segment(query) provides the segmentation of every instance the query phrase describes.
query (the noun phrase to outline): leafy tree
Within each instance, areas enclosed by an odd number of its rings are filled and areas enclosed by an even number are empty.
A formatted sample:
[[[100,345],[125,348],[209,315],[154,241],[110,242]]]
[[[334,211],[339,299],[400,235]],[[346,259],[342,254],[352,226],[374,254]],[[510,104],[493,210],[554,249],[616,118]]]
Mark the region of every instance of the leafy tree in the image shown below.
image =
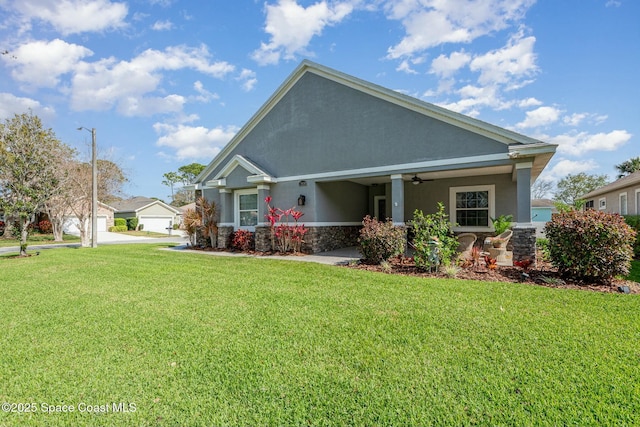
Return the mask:
[[[558,182],[556,191],[554,196],[554,200],[571,206],[578,207],[580,204],[580,198],[587,193],[605,185],[608,183],[608,179],[606,175],[591,175],[583,172],[576,174],[569,174]]]
[[[190,163],[192,164],[182,166],[177,169],[182,179],[182,182],[186,185],[193,183],[198,175],[204,170],[206,166],[199,163]]]
[[[71,149],[58,140],[51,129],[44,129],[40,119],[32,114],[15,115],[12,119],[6,119],[4,123],[0,125],[0,206],[7,216],[11,217],[16,221],[20,238],[20,256],[26,256],[27,241],[29,232],[29,225],[35,221],[36,214],[44,209],[46,201],[59,193],[60,189],[59,159],[66,157]]]
[[[179,173],[173,172],[167,172],[162,176],[166,179],[162,181],[162,184],[170,187],[172,200],[174,199],[174,185],[177,183],[182,182],[182,178]]]
[[[172,200],[171,204],[175,206],[182,206],[194,201],[194,196],[193,192],[185,190],[181,188],[175,191],[174,190],[174,186],[179,183],[186,185],[193,183],[198,175],[204,170],[206,166],[199,163],[190,163],[192,164],[182,166],[178,168],[178,172],[168,172],[163,175],[164,179],[161,183],[170,187],[172,192]]]
[[[618,165],[614,165],[619,172],[618,178],[621,178],[625,176],[635,172],[640,171],[640,157],[636,157],[623,162]]]

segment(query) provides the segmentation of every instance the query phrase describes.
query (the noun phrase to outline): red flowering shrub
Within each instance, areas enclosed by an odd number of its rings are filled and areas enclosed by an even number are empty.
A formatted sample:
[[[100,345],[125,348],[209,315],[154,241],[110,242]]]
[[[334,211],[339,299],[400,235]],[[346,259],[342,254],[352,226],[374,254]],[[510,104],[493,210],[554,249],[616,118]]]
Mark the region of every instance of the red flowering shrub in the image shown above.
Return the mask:
[[[592,210],[585,211],[571,211],[554,214],[551,221],[546,224],[545,233],[548,239],[549,252],[551,261],[561,274],[574,278],[592,282],[608,282],[617,275],[624,275],[628,274],[633,253],[632,246],[634,242],[636,233],[625,222],[623,216]]]
[[[51,222],[47,220],[43,220],[43,221],[38,222],[37,227],[40,231],[41,233],[46,234],[52,233],[53,231]]]
[[[235,249],[246,252],[253,250],[255,246],[253,233],[247,230],[237,229],[233,234],[231,246]]]
[[[294,207],[284,210],[270,206],[271,196],[264,198],[268,208],[268,212],[266,218],[270,225],[271,229],[271,237],[272,249],[284,253],[291,251],[295,253],[300,252],[304,241],[303,239],[308,230],[303,224],[299,224],[298,221],[304,215],[301,211],[296,211]]]

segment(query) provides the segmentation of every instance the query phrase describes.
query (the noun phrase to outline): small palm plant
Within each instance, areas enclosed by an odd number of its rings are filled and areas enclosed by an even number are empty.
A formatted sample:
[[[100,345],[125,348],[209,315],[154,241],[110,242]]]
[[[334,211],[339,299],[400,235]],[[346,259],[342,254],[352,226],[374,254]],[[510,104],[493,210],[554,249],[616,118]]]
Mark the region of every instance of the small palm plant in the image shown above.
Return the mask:
[[[204,236],[209,238],[212,248],[216,248],[217,244],[217,234],[218,230],[217,221],[217,207],[214,202],[209,202],[203,197],[199,197],[196,202],[196,210],[201,218],[201,225]]]

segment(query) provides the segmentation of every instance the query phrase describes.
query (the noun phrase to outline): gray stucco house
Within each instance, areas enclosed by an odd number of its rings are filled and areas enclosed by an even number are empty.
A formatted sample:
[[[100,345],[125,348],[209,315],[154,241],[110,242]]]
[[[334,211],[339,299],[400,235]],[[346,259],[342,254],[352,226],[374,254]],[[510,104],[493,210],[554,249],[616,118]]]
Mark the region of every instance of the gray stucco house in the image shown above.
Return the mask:
[[[396,225],[406,225],[416,208],[426,213],[435,212],[438,202],[443,202],[458,232],[492,233],[490,217],[511,213],[520,228],[528,232],[521,237],[532,246],[531,235],[535,230],[531,223],[530,187],[554,154],[556,146],[436,106],[309,61],[305,59],[201,173],[192,188],[219,206],[219,245],[224,247],[228,234],[241,227],[256,232],[256,250],[268,250],[265,196],[271,195],[273,205],[285,209],[294,206],[305,214],[301,220],[310,231],[306,236],[304,250],[317,252],[355,244],[364,215],[392,218]]]

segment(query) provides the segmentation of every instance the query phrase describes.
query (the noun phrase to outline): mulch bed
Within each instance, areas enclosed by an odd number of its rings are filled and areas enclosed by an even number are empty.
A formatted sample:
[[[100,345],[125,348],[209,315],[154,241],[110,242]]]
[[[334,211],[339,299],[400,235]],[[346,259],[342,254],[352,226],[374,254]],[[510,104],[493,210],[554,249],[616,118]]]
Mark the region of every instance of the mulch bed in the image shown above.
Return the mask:
[[[640,284],[632,281],[615,279],[610,283],[605,284],[589,283],[561,276],[551,264],[542,260],[542,255],[538,254],[536,267],[527,269],[525,277],[522,268],[511,266],[498,266],[492,270],[488,269],[484,266],[463,268],[456,274],[455,279],[503,282],[522,283],[553,288],[574,289],[602,292],[617,293],[621,292],[620,287],[627,286],[632,294],[640,294]],[[412,257],[397,257],[391,259],[387,265],[358,263],[351,264],[347,267],[357,269],[409,276],[413,276],[429,278],[447,278],[443,271],[433,272],[427,272],[416,267]]]

